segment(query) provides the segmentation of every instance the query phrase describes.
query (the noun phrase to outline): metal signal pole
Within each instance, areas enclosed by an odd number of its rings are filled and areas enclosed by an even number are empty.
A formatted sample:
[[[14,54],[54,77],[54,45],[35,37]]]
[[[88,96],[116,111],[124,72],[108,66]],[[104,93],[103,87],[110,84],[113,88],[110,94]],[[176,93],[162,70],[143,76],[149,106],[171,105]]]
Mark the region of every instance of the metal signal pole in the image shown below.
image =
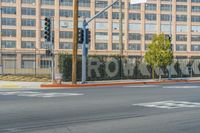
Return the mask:
[[[78,38],[78,0],[73,0],[73,45],[72,60],[72,84],[76,84],[77,83],[77,79],[76,75],[77,71],[77,54]]]

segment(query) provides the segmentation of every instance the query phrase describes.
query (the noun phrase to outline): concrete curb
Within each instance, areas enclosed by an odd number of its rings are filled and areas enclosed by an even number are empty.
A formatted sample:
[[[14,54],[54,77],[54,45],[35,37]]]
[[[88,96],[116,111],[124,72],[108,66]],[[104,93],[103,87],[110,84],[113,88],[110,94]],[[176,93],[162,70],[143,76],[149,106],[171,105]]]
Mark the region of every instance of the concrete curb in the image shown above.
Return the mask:
[[[184,83],[189,82],[200,82],[200,80],[187,80],[183,79],[185,80],[170,80],[154,81],[145,81],[147,82],[143,81],[125,82],[120,82],[104,83],[98,83],[82,84],[41,84],[40,87],[43,88],[74,88],[89,87],[97,87],[110,86],[125,85],[137,85],[152,84],[165,84],[174,83],[178,83],[182,82],[182,83],[186,82]]]

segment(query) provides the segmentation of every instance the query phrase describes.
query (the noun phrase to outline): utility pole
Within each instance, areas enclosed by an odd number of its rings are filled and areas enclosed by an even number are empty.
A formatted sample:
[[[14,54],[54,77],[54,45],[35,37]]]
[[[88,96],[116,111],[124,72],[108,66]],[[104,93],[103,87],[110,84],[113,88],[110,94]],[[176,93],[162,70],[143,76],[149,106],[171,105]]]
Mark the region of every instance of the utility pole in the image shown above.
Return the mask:
[[[171,46],[172,44],[171,45],[172,41],[172,0],[170,0],[170,23],[169,21],[170,27],[170,36],[169,34],[170,38],[170,44],[172,52],[173,52],[173,46]],[[168,79],[171,80],[171,74],[172,68],[172,64],[169,65],[169,71],[168,69],[169,74],[168,75]]]
[[[123,23],[122,25],[122,18],[123,20],[122,15],[122,0],[119,0],[119,44],[120,56],[124,55],[123,54],[123,27],[122,29],[123,25],[122,27]]]
[[[77,53],[78,37],[78,33],[77,35],[78,31],[78,0],[73,0],[73,45],[72,60],[72,84],[76,84],[77,83],[77,79],[76,75],[77,71]]]

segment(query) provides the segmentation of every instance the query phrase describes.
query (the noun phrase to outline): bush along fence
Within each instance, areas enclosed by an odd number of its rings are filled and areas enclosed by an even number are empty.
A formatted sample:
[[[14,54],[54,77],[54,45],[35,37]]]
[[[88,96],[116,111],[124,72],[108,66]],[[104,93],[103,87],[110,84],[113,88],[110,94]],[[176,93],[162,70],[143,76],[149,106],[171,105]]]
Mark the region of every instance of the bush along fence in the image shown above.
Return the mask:
[[[90,81],[102,80],[133,79],[150,79],[152,78],[151,73],[152,75],[152,71],[151,66],[145,63],[144,58],[137,57],[133,57],[129,56],[130,57],[110,56],[88,56],[87,61],[87,80]],[[200,59],[174,59],[172,64],[171,65],[171,72],[172,78],[192,77],[196,77],[200,76]],[[60,54],[59,57],[59,72],[62,73],[64,82],[65,81],[71,81],[72,73],[72,55],[68,55]],[[81,56],[77,56],[77,80],[81,81]],[[161,68],[161,72],[162,78],[168,78],[168,77],[170,66],[169,66],[165,68]],[[155,77],[158,78],[159,72],[159,68],[155,68]]]

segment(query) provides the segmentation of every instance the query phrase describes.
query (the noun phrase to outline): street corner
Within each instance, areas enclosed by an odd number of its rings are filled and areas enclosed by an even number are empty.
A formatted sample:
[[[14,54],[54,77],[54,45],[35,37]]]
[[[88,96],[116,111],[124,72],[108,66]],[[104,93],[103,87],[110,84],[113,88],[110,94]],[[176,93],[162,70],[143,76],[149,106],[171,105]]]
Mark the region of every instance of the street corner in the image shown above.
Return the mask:
[[[0,88],[13,88],[11,89],[20,88],[22,87],[18,85],[13,83],[3,83],[5,84],[0,84]]]

